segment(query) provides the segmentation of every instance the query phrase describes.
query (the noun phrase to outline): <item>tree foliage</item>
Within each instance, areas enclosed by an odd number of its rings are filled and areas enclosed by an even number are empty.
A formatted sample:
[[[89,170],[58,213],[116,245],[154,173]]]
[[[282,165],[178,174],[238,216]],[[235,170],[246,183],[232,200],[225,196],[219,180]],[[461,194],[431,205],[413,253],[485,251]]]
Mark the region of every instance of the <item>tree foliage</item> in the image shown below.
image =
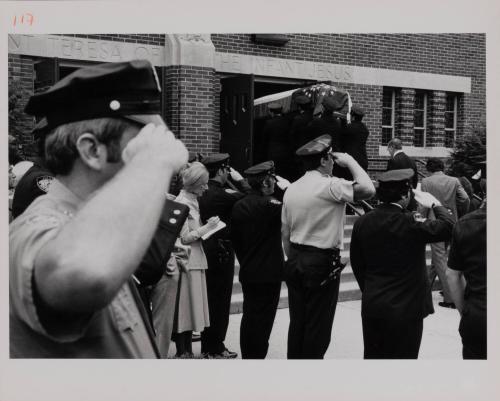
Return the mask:
[[[449,174],[458,177],[463,176],[470,177],[476,173],[479,169],[484,169],[486,160],[486,129],[483,124],[472,128],[471,132],[456,140],[455,146],[450,155],[451,159],[449,169]]]

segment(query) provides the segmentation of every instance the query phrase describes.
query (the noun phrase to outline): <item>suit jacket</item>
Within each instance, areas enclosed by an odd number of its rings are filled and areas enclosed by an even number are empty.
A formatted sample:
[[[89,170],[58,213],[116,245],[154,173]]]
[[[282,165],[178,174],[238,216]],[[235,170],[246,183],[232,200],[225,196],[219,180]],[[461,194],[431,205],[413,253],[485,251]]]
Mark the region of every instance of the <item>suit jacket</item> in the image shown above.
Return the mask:
[[[455,220],[451,212],[443,206],[435,207],[436,220],[417,221],[413,214],[393,204],[382,204],[373,211],[362,216],[355,222],[352,234],[350,249],[350,260],[353,271],[362,293],[362,316],[390,319],[410,319],[423,318],[433,311],[429,302],[430,292],[425,259],[425,247],[427,243],[444,241],[450,238]]]
[[[449,176],[441,172],[437,172],[423,179],[422,182],[422,190],[430,193],[436,197],[441,203],[443,205],[451,209],[455,218],[456,219],[468,212],[469,204],[469,198],[458,178]],[[425,217],[433,217],[432,211],[422,209],[421,212]]]
[[[412,184],[413,188],[416,188],[418,181],[418,174],[416,165],[414,161],[408,156],[403,152],[399,152],[393,158],[389,159],[387,166],[387,170],[404,169],[410,168],[414,170],[414,175],[412,179]]]

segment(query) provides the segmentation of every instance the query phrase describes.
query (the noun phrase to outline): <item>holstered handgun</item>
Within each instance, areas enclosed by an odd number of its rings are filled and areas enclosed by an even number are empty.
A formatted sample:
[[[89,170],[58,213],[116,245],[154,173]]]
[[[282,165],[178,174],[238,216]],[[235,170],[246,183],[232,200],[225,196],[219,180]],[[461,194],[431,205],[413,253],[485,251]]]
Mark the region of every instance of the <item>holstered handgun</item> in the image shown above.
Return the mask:
[[[323,286],[328,283],[332,281],[337,279],[340,275],[343,269],[345,268],[346,264],[341,262],[340,251],[336,250],[332,263],[332,269],[327,276],[320,284],[320,286]]]

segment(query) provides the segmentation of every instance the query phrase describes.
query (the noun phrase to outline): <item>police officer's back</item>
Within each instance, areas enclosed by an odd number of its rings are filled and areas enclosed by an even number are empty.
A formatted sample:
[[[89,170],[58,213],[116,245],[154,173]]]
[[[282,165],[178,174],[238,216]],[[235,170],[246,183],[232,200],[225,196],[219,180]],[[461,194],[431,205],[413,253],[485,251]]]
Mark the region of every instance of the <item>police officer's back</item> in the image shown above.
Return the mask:
[[[366,144],[369,132],[366,126],[362,121],[364,114],[363,110],[357,106],[353,106],[351,111],[352,119],[351,123],[346,126],[342,133],[342,147],[344,151],[352,156],[364,170],[368,170],[368,159],[366,149]]]

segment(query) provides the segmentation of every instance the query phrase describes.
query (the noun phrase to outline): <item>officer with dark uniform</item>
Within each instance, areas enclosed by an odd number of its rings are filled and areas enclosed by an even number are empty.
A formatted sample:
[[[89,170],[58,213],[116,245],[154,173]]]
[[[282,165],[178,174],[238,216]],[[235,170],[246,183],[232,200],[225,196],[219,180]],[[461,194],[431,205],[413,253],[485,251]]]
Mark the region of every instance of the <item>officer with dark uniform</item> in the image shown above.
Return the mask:
[[[341,144],[343,151],[351,155],[365,171],[368,169],[368,161],[366,149],[366,144],[369,132],[366,126],[362,121],[365,112],[358,106],[354,105],[351,109],[351,114],[352,118],[351,123],[346,126],[344,130],[342,130]],[[345,179],[352,179],[352,177],[346,176]]]
[[[295,99],[295,103],[297,104],[299,109],[297,115],[295,115],[291,123],[290,130],[290,136],[292,141],[293,147],[294,152],[300,147],[304,145],[307,141],[307,128],[308,124],[312,121],[313,117],[313,111],[311,105],[311,100],[308,96],[304,95],[298,95]]]
[[[218,153],[206,157],[201,160],[209,172],[208,190],[199,198],[200,214],[203,225],[207,222],[210,217],[217,216],[227,225],[224,229],[218,231],[202,243],[207,258],[208,268],[206,272],[207,291],[210,321],[210,327],[205,328],[201,337],[201,353],[208,358],[237,358],[237,353],[230,351],[225,347],[224,342],[228,325],[234,273],[235,256],[230,237],[230,218],[233,205],[244,196],[244,193],[227,187],[228,177],[232,176],[241,189],[248,191],[248,184],[243,183],[243,177],[229,166],[229,153]]]
[[[463,359],[487,359],[487,220],[486,201],[476,210],[460,218],[453,230],[446,276],[451,296],[461,316],[459,331],[462,340],[463,348],[462,353]],[[464,288],[463,278],[466,283]]]
[[[282,203],[272,196],[276,182],[274,174],[274,165],[271,160],[251,167],[244,172],[252,189],[250,193],[234,205],[232,212],[232,226],[231,236],[236,254],[240,264],[239,279],[242,285],[243,297],[243,313],[240,330],[240,346],[243,359],[264,359],[267,354],[270,337],[280,297],[284,258],[281,240],[281,217]]]
[[[38,157],[33,160],[33,164],[22,177],[15,189],[12,205],[12,214],[14,219],[20,215],[38,196],[46,194],[51,183],[54,177],[45,165],[44,154],[45,137],[46,133],[45,130],[47,123],[45,118],[35,127],[32,133],[37,142],[38,152]]]
[[[377,192],[381,205],[372,211],[362,216],[355,222],[352,234],[350,249],[350,260],[353,271],[362,293],[362,306],[361,310],[363,329],[364,359],[417,359],[419,351],[423,328],[423,320],[429,313],[433,313],[432,303],[429,303],[430,292],[425,259],[425,248],[427,243],[443,241],[450,239],[454,218],[450,210],[442,206],[434,196],[426,192],[415,191],[415,200],[423,206],[433,209],[437,220],[424,220],[406,209],[410,199],[411,181],[414,173],[412,169],[389,170],[379,176]]]
[[[345,203],[370,198],[375,192],[371,179],[350,155],[342,153],[332,152],[330,135],[323,135],[299,148],[296,153],[300,156],[307,171],[302,177],[290,185],[284,194],[282,216],[282,239],[285,252],[288,258],[284,273],[288,289],[290,321],[287,355],[288,359],[322,359],[329,346],[339,289],[341,264],[340,259],[340,251],[343,247],[345,211]],[[335,164],[349,168],[355,181],[348,181],[331,175]]]
[[[332,147],[337,150],[341,150],[341,135],[342,127],[339,116],[336,114],[336,110],[339,110],[342,106],[334,96],[325,96],[322,101],[323,111],[320,117],[312,119],[307,128],[307,141],[310,141],[322,135],[326,134],[330,135],[332,143]]]
[[[311,104],[311,100],[307,95],[300,94],[294,98],[294,102],[298,105],[298,110],[291,120],[289,137],[292,145],[292,156],[293,164],[292,175],[288,178],[292,181],[294,181],[303,175],[304,171],[301,165],[299,157],[295,155],[295,151],[302,146],[308,141],[308,129],[307,131],[308,124],[313,120],[313,110]]]
[[[282,115],[282,107],[280,103],[272,102],[268,106],[271,118],[267,120],[263,129],[263,137],[267,144],[267,160],[274,160],[277,174],[286,178],[290,178],[290,169],[292,165],[292,155],[291,151],[292,145],[290,139],[289,132],[290,124],[289,119]]]

